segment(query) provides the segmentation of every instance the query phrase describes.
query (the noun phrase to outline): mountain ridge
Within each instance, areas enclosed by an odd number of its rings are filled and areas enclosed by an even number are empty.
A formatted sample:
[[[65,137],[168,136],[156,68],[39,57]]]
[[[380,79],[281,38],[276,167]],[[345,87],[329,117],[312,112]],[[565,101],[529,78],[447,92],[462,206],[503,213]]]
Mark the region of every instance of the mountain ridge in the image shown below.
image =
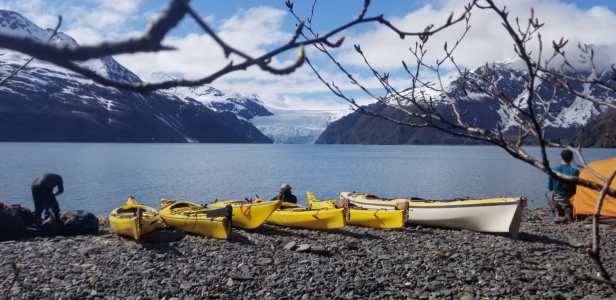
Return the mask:
[[[604,112],[590,122],[580,131],[576,140],[577,143],[585,147],[616,148],[616,109],[611,109]]]
[[[414,128],[397,125],[356,111],[331,124],[319,137],[315,143],[331,144],[473,144],[477,141],[452,137],[447,134],[431,128]],[[476,89],[466,86],[460,78],[454,78],[447,87],[448,93],[453,98],[447,98],[443,95],[435,95],[435,109],[448,118],[453,119],[453,112],[449,104],[455,100],[465,122],[480,127],[496,130],[499,126],[506,134],[515,132],[518,124],[507,116],[506,108],[486,94]],[[546,99],[553,94],[557,101],[548,107],[550,117],[545,120],[546,137],[552,140],[573,141],[581,129],[607,109],[580,98],[550,83],[541,81],[538,87],[539,94]],[[525,107],[525,73],[507,63],[495,64],[495,74],[484,66],[471,71],[471,75],[481,84],[487,76],[495,76],[497,88],[521,107]],[[609,101],[616,101],[616,94],[592,85],[579,82],[569,82],[575,89],[582,92],[589,93],[595,97]],[[382,113],[387,116],[404,120],[409,117],[396,110],[377,103],[365,106],[365,108],[377,113]],[[604,80],[612,80],[610,72],[606,71],[599,74],[590,72],[577,74],[589,78],[596,76]]]
[[[179,97],[162,91],[144,95],[100,85],[82,76],[36,59],[30,65],[22,70],[0,87],[0,141],[56,141],[79,142],[198,142],[269,143],[273,142],[249,122],[239,119],[230,111],[217,111],[194,99]],[[0,10],[0,29],[3,33],[44,42],[48,42],[53,30],[40,28],[17,12]],[[106,57],[78,63],[110,79],[129,82],[142,82],[138,76],[120,64],[112,57]],[[21,54],[0,48],[0,76],[7,76],[30,58]],[[59,31],[49,42],[68,47],[77,47],[77,40]]]

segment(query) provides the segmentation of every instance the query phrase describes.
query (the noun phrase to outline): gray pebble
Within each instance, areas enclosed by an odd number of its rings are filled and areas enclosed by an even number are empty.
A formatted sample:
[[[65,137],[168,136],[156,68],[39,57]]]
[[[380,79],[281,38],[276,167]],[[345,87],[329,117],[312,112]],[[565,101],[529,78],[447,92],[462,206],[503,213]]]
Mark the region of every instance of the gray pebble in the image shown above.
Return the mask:
[[[300,244],[296,249],[297,252],[306,252],[310,250],[311,246],[310,244]]]
[[[283,249],[286,250],[293,250],[296,246],[296,242],[292,241],[284,245]]]
[[[522,231],[517,240],[504,236],[435,228],[410,226],[404,230],[389,231],[349,226],[338,232],[324,232],[269,226],[253,231],[238,231],[245,239],[227,241],[173,233],[160,235],[148,243],[139,243],[110,234],[95,236],[41,238],[0,242],[0,292],[0,297],[34,299],[168,299],[172,297],[200,299],[218,298],[233,299],[277,299],[281,298],[304,299],[343,298],[376,299],[582,299],[609,299],[613,296],[607,286],[574,278],[597,273],[584,252],[560,242],[573,238],[587,243],[590,230],[581,226],[556,226],[541,216],[544,210],[528,211],[529,218],[522,225]],[[616,253],[608,249],[616,249],[616,227],[602,227],[602,255],[611,274],[616,274]],[[19,272],[12,271],[11,262],[15,262]],[[296,251],[302,251],[326,255],[307,255]],[[17,282],[12,283],[17,273]]]

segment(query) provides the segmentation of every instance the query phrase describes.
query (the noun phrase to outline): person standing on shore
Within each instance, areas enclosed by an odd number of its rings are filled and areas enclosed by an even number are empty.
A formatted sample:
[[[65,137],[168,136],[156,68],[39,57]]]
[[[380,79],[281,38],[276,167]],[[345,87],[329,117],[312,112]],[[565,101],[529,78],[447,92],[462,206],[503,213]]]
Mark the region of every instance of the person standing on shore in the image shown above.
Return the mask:
[[[576,184],[560,180],[556,178],[550,177],[549,179],[548,188],[551,193],[551,200],[553,205],[556,210],[555,222],[559,223],[564,222],[570,222],[572,218],[572,213],[570,200],[576,191]],[[554,169],[555,172],[571,176],[578,177],[580,173],[579,170],[571,165],[573,158],[573,152],[566,149],[561,152],[561,165],[560,165]]]
[[[56,221],[59,221],[60,215],[60,209],[56,197],[64,192],[63,184],[63,180],[61,176],[57,174],[45,174],[42,176],[35,178],[31,186],[33,199],[35,208],[34,217],[35,224],[40,225],[42,224],[41,216],[44,211],[51,212]]]
[[[296,204],[298,200],[296,196],[292,194],[291,187],[290,185],[285,183],[281,187],[279,192],[277,196],[272,199],[273,200],[281,200],[285,202],[294,203]]]

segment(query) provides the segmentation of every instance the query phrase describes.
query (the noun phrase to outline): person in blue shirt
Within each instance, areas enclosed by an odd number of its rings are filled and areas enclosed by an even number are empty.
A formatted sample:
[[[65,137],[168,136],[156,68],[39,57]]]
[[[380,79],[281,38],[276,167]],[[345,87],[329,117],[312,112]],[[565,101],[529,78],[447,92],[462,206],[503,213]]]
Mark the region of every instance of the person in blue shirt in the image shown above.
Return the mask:
[[[569,222],[572,218],[572,214],[570,200],[576,191],[576,186],[574,183],[563,181],[553,177],[549,178],[548,188],[551,193],[551,198],[552,204],[555,209],[557,214],[556,222]],[[561,153],[561,165],[560,165],[554,169],[555,172],[571,176],[578,177],[580,173],[579,170],[571,165],[573,158],[573,152],[569,150],[563,150]]]

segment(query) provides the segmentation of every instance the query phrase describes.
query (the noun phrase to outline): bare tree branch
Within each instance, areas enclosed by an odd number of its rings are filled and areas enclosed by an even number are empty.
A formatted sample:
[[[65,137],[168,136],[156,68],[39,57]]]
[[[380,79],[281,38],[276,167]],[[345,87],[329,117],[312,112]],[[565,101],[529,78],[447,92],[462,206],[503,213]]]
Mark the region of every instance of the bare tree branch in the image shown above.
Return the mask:
[[[113,55],[146,52],[156,52],[166,50],[172,50],[172,47],[164,46],[161,43],[164,38],[184,17],[187,11],[189,0],[173,0],[167,9],[150,27],[141,37],[115,42],[105,42],[95,46],[59,47],[42,43],[29,39],[0,34],[0,47],[20,52],[29,55],[38,59],[48,61],[53,63],[63,61],[83,61],[96,58],[100,58]]]
[[[440,130],[446,130],[436,123],[446,122],[448,126],[456,126],[446,121],[444,117],[437,113],[429,103],[426,107],[418,101],[414,93],[403,94],[388,83],[388,74],[381,74],[372,67],[357,44],[355,47],[356,52],[361,55],[365,63],[370,69],[377,80],[389,96],[377,96],[371,92],[368,88],[356,80],[354,76],[321,44],[316,43],[314,47],[327,56],[334,65],[357,87],[370,97],[386,106],[402,112],[411,119],[417,121],[393,122],[399,125],[415,127],[424,127],[429,125]],[[351,104],[352,107],[357,111],[374,117],[386,119],[391,122],[392,118],[379,114],[376,115],[357,103],[354,98],[346,96],[335,84],[327,82],[315,67],[311,65],[311,69],[324,85],[330,89],[335,95]],[[440,28],[444,28],[444,26],[450,26],[463,21],[468,22],[469,14],[474,2],[472,2],[465,7],[464,13],[453,22],[453,13],[450,17]],[[401,100],[403,100],[407,103],[411,103],[421,112],[417,113],[408,110]],[[420,48],[427,42],[429,36],[433,35],[433,33],[418,36],[421,41]],[[308,22],[307,28],[314,38],[319,35],[312,28],[310,22]],[[299,16],[293,11],[292,5],[289,10],[296,18],[299,22],[303,22]],[[396,103],[396,106],[386,102],[393,99]],[[413,81],[414,86],[420,80],[416,77]],[[463,35],[468,33],[468,25]],[[423,85],[427,87],[430,86],[425,83]],[[409,90],[414,92],[414,87]],[[456,43],[455,49],[459,43]]]
[[[587,163],[585,158],[583,154],[582,155],[582,150],[581,146],[576,147],[568,146],[567,149],[568,149],[574,153],[578,159],[580,163],[578,166],[583,169],[587,171],[596,178],[602,182],[606,182],[608,179],[604,176],[599,173],[595,170]]]
[[[551,105],[555,102],[558,87],[565,88],[575,95],[596,104],[610,107],[615,105],[579,92],[569,86],[568,81],[582,79],[569,77],[565,72],[547,68],[556,56],[565,54],[557,51],[544,61],[544,48],[540,30],[544,25],[535,15],[533,9],[525,24],[518,18],[511,19],[507,7],[499,7],[494,0],[478,0],[470,3],[463,15],[467,28],[451,48],[446,42],[443,48],[443,57],[437,59],[435,64],[427,63],[427,40],[433,35],[421,35],[415,45],[408,49],[415,59],[413,67],[402,59],[402,66],[410,78],[409,88],[400,91],[390,83],[389,74],[381,72],[371,64],[360,45],[355,45],[355,51],[361,58],[364,64],[379,84],[385,95],[380,96],[357,80],[355,76],[321,43],[314,43],[315,48],[325,55],[352,84],[377,103],[402,113],[402,118],[381,113],[361,105],[354,98],[349,96],[333,82],[329,83],[312,63],[308,62],[314,74],[333,94],[347,102],[358,112],[402,126],[433,128],[451,135],[477,140],[498,146],[515,158],[527,163],[551,177],[600,191],[600,195],[594,215],[593,243],[588,253],[600,272],[600,277],[593,277],[594,281],[609,284],[616,294],[616,288],[602,262],[599,249],[600,242],[597,222],[606,195],[616,196],[616,191],[610,187],[616,172],[608,179],[600,175],[587,164],[579,148],[573,148],[583,168],[589,171],[598,181],[567,175],[554,171],[551,167],[546,147],[568,147],[562,144],[546,140],[545,125],[550,116]],[[477,72],[470,72],[455,61],[454,53],[470,28],[470,10],[474,7],[494,13],[513,42],[516,55],[525,65],[525,92],[518,99],[511,99],[499,85],[499,75],[494,64],[487,64]],[[453,95],[444,86],[441,73],[442,67],[447,61],[459,75],[458,83],[466,95],[469,90],[483,93],[506,108],[507,116],[519,125],[516,136],[507,136],[501,123],[497,124],[495,129],[483,128],[465,120],[464,113],[459,108],[459,95]],[[435,98],[426,94],[426,90],[438,93],[443,96],[451,115],[447,117],[435,107]],[[539,144],[541,155],[537,158],[522,148],[529,137]],[[540,82],[549,80],[557,83],[549,93],[541,93]],[[612,88],[608,83],[594,79],[585,83],[596,85],[608,90]],[[436,84],[422,79],[424,70],[436,75]],[[589,55],[593,71],[597,72],[592,49],[581,48]],[[319,36],[312,28],[310,16],[306,26],[312,37]],[[573,65],[564,57],[563,68],[574,69]],[[530,42],[538,42],[538,51],[533,55]],[[555,48],[564,47],[567,41],[553,42]],[[572,247],[581,248],[587,245],[579,243],[569,243]],[[290,10],[297,20],[303,22],[290,6]]]
[[[501,92],[495,82],[490,77],[490,68],[486,67],[488,77],[482,79],[478,78],[472,78],[469,72],[459,67],[455,61],[451,52],[445,47],[445,56],[452,64],[459,73],[462,83],[484,92],[519,114],[511,115],[521,127],[520,132],[517,139],[511,141],[504,137],[500,127],[495,131],[475,127],[460,121],[462,117],[455,104],[455,99],[450,100],[450,105],[455,123],[449,122],[432,113],[424,113],[431,110],[426,105],[431,106],[432,101],[428,99],[416,99],[417,89],[424,87],[435,89],[430,84],[420,82],[418,70],[410,71],[407,65],[403,63],[404,68],[411,77],[411,86],[410,91],[403,95],[387,83],[377,70],[372,67],[363,56],[367,67],[371,71],[392,97],[402,97],[425,114],[420,114],[406,110],[409,116],[421,118],[431,127],[455,136],[459,136],[486,142],[499,146],[514,157],[531,165],[552,177],[565,181],[581,185],[596,190],[600,190],[602,185],[593,181],[556,172],[551,168],[547,153],[547,146],[565,147],[562,145],[545,140],[543,125],[546,116],[542,116],[536,111],[536,107],[549,100],[538,96],[536,80],[540,71],[528,48],[528,44],[543,25],[532,13],[527,25],[523,27],[517,18],[514,25],[509,20],[509,12],[504,8],[500,8],[491,0],[485,0],[488,5],[482,5],[477,2],[472,3],[477,7],[494,12],[501,20],[503,26],[514,42],[514,49],[525,65],[527,70],[525,108],[516,105]],[[425,52],[423,45],[426,41],[421,41],[415,49],[410,51],[417,57],[417,66],[421,65],[436,73],[438,78],[440,65],[430,66],[424,62]],[[523,142],[530,133],[541,148],[541,156],[538,160],[525,151],[522,147]],[[328,56],[348,78],[354,77],[342,67],[332,55]],[[616,196],[615,189],[608,188],[607,193],[612,196]],[[404,112],[399,105],[390,106]],[[386,101],[375,99],[380,103],[387,105]],[[451,98],[444,89],[439,91]]]
[[[587,252],[599,271],[598,278],[607,282],[609,282],[609,285],[614,293],[616,295],[616,283],[613,282],[610,275],[605,268],[601,259],[600,248],[600,243],[599,220],[601,215],[601,211],[603,207],[604,201],[607,195],[607,191],[614,181],[616,177],[616,169],[615,169],[605,183],[599,194],[598,198],[596,202],[595,209],[593,215],[592,246],[592,248]]]
[[[450,17],[445,24],[438,27],[430,26],[422,31],[415,32],[400,30],[382,16],[365,17],[370,1],[364,1],[361,11],[358,17],[324,34],[314,38],[301,41],[296,40],[302,33],[303,23],[298,24],[294,35],[287,43],[259,56],[251,56],[229,45],[213,31],[211,27],[189,6],[190,0],[173,0],[167,9],[141,37],[115,42],[107,42],[92,46],[60,47],[41,43],[31,40],[0,34],[0,47],[20,52],[41,60],[49,62],[72,71],[101,84],[121,89],[144,93],[148,93],[156,90],[182,86],[191,87],[207,84],[223,76],[233,72],[244,70],[252,66],[257,66],[267,72],[278,75],[288,74],[294,71],[304,63],[305,55],[303,48],[307,45],[318,44],[324,47],[338,47],[342,44],[343,38],[333,42],[328,39],[356,25],[366,23],[378,23],[383,24],[396,33],[401,38],[408,36],[418,36],[424,38],[463,20],[464,16],[456,18]],[[135,83],[112,80],[84,67],[80,66],[74,62],[114,55],[175,50],[173,47],[163,45],[162,41],[168,34],[186,15],[192,17],[205,32],[210,35],[228,58],[232,53],[243,60],[239,63],[231,61],[225,66],[212,73],[195,80],[170,80],[154,83]],[[273,57],[292,49],[299,49],[297,59],[291,65],[281,68],[275,68],[270,65]],[[286,5],[292,9],[293,3],[287,0]]]
[[[568,44],[568,40],[561,38],[560,41],[553,41],[553,55],[543,64],[537,62],[537,68],[543,73],[542,78],[553,82],[565,89],[572,94],[583,99],[591,102],[596,105],[608,107],[616,109],[616,102],[611,102],[596,98],[589,94],[581,93],[568,83],[574,81],[592,86],[601,88],[605,91],[616,92],[616,85],[610,83],[595,77],[591,79],[569,74],[563,70],[570,70],[572,74],[578,74],[583,73],[571,63],[565,52],[564,48]],[[578,49],[582,52],[581,57],[586,59],[590,65],[592,71],[595,76],[600,73],[596,65],[594,48],[589,45],[578,44]],[[559,70],[551,67],[551,63],[558,58],[563,59]],[[616,75],[616,69],[612,64],[611,72]],[[611,76],[613,81],[615,76]]]

